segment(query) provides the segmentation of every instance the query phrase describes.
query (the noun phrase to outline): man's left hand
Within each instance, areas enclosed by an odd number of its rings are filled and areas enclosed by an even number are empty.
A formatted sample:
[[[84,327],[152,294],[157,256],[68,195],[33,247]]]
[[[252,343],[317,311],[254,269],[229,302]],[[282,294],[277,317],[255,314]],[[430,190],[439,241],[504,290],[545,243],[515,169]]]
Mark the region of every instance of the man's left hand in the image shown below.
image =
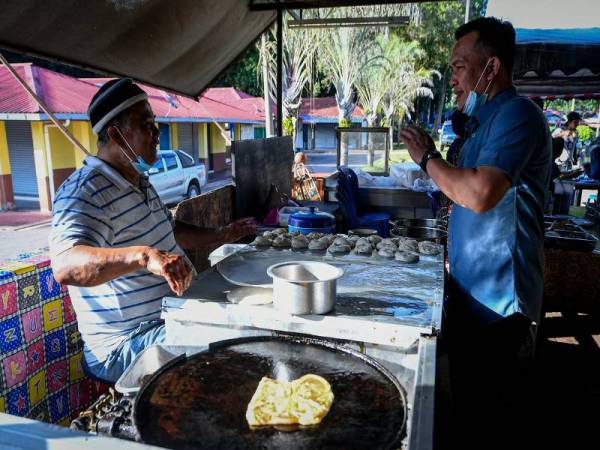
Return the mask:
[[[429,148],[436,148],[433,139],[422,129],[412,125],[401,128],[400,133],[401,140],[404,142],[412,159],[418,164],[420,164],[424,154]]]
[[[246,236],[252,235],[256,234],[256,221],[251,217],[237,220],[222,228],[221,232],[222,234],[221,238],[223,242],[234,242]]]

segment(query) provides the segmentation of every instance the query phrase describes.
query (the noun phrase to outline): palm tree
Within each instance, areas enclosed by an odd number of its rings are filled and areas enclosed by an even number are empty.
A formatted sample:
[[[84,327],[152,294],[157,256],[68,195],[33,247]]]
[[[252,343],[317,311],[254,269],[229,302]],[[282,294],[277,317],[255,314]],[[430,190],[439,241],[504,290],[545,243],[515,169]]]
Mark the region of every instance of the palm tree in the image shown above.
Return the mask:
[[[298,113],[301,105],[303,91],[311,81],[315,52],[319,44],[319,33],[309,29],[298,29],[290,30],[284,19],[283,38],[283,48],[282,113],[284,129],[289,131],[285,134],[292,134],[295,143]],[[267,61],[270,92],[268,94],[271,100],[275,103],[277,96],[276,35],[275,31],[271,29],[272,39],[268,40],[264,46],[259,46],[261,63],[264,57]],[[264,93],[266,99],[268,93]]]

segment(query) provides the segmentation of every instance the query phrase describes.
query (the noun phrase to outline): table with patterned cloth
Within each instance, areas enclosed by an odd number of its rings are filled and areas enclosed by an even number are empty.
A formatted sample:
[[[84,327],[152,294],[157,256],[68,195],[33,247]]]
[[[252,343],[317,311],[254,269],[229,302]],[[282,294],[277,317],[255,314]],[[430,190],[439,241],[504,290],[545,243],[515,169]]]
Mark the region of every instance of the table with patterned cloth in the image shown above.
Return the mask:
[[[97,397],[106,391],[107,385],[88,379],[82,370],[83,345],[77,327],[76,317],[67,291],[53,277],[49,258],[43,255],[34,255],[18,261],[0,263],[0,411],[11,414],[66,426],[82,411],[95,401]]]

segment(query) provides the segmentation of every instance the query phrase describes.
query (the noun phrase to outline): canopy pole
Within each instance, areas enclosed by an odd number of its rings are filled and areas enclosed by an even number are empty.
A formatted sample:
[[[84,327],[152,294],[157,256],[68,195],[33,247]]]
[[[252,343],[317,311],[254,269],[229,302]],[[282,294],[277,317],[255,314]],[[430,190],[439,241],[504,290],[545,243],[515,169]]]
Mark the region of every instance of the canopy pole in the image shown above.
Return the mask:
[[[277,114],[277,136],[283,136],[283,130],[282,126],[283,116],[282,106],[283,86],[283,69],[282,65],[283,53],[283,47],[282,43],[283,37],[283,9],[277,9],[277,34],[276,38],[277,42]]]
[[[41,99],[36,94],[31,88],[20,76],[0,52],[0,60],[17,81],[29,94],[36,102],[41,109],[47,114],[49,118],[61,131],[74,146],[78,148],[88,156],[92,156],[90,152],[73,136],[45,105]]]
[[[597,119],[596,127],[596,131],[595,135],[597,139],[598,138],[600,134],[600,99],[598,99]]]

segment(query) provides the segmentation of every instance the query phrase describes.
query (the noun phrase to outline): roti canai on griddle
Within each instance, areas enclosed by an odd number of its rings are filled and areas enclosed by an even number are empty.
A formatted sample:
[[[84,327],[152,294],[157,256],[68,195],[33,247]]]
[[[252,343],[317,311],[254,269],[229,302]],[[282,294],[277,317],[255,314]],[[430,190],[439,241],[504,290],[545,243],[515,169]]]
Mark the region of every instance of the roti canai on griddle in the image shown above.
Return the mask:
[[[247,408],[246,417],[250,427],[272,425],[316,425],[328,414],[334,397],[329,383],[322,377],[312,374],[308,374],[292,382],[278,381],[266,377],[262,378]]]

